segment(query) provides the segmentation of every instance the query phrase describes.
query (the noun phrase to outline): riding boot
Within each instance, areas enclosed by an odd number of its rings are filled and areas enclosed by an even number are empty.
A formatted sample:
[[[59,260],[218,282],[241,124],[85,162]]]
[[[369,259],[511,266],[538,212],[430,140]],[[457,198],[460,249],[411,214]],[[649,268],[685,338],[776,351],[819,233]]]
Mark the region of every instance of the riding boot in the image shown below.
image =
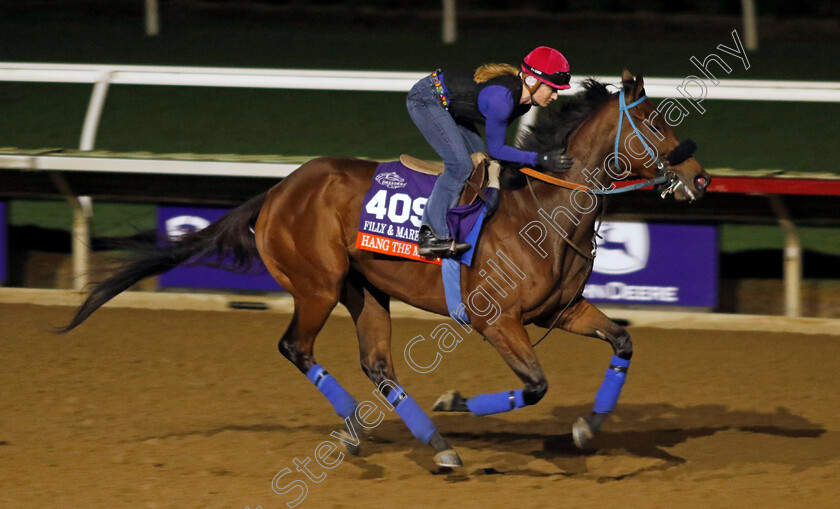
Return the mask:
[[[430,227],[426,225],[421,225],[418,238],[418,252],[420,256],[428,256],[451,257],[456,256],[470,249],[470,244],[457,242],[452,239],[442,239],[436,236]]]

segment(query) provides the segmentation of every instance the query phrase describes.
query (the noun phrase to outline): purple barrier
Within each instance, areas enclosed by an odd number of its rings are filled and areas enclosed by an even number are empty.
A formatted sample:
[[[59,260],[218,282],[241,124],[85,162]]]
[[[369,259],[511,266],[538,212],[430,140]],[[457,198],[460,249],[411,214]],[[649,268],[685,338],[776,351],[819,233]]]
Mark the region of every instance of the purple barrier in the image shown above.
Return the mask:
[[[598,251],[592,275],[584,291],[584,296],[593,302],[710,307],[717,306],[718,276],[718,235],[717,226],[673,224],[653,224],[622,222],[604,222],[599,233],[604,237],[598,240]]]
[[[244,275],[216,268],[193,265],[180,266],[161,275],[159,279],[159,287],[183,287],[282,291],[281,287],[271,276],[260,260],[255,260],[252,270]],[[229,211],[225,209],[189,207],[158,207],[158,233],[161,238],[167,237],[174,238],[189,232],[202,229],[218,219]]]
[[[592,275],[583,293],[592,302],[710,307],[717,305],[718,273],[718,257],[717,226],[702,225],[656,224],[615,222],[605,222],[600,231],[603,238],[598,240],[598,253]],[[258,259],[249,274],[237,274],[220,269],[198,266],[182,266],[160,275],[159,287],[187,287],[278,291],[282,289],[273,279]],[[226,213],[226,209],[190,207],[158,207],[158,232],[160,236],[176,237],[190,231],[202,229]],[[0,206],[0,275],[5,278],[5,234],[4,207]]]

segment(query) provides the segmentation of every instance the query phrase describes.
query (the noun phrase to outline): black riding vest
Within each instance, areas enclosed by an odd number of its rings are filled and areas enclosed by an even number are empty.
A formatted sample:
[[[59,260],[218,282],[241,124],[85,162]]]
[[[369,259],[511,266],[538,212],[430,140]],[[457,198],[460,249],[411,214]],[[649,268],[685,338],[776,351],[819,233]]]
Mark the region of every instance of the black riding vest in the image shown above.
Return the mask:
[[[508,120],[510,121],[522,115],[530,109],[530,105],[518,103],[522,93],[522,82],[519,77],[511,75],[502,75],[481,83],[476,83],[473,78],[474,72],[460,70],[444,69],[443,74],[443,82],[446,88],[450,114],[457,120],[467,120],[482,124],[486,123],[486,118],[479,110],[477,101],[480,92],[488,86],[499,85],[511,91],[515,105]]]

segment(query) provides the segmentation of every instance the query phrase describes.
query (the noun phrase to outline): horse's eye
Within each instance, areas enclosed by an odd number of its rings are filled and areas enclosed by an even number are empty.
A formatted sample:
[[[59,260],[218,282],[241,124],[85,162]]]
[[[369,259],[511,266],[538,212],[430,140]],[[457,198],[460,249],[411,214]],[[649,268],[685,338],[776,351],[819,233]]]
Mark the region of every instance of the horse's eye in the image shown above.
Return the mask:
[[[660,131],[658,127],[652,124],[647,124],[648,127],[652,132],[657,133]]]

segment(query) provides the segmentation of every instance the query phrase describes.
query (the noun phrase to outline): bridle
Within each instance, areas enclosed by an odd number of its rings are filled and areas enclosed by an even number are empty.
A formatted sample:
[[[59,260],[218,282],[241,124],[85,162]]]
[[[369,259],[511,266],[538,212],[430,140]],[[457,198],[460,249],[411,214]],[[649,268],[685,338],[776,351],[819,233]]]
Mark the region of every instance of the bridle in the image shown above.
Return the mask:
[[[684,184],[670,168],[668,156],[664,162],[642,134],[632,117],[629,110],[640,104],[648,98],[645,94],[630,104],[626,104],[625,91],[622,87],[619,93],[619,114],[612,163],[618,172],[623,170],[619,167],[619,149],[624,117],[626,117],[629,124],[646,151],[657,167],[657,175],[653,178],[634,184],[618,188],[603,189],[593,188],[554,177],[530,168],[520,168],[522,173],[547,183],[560,187],[573,190],[582,190],[600,196],[625,193],[655,185],[662,198],[677,191]],[[687,187],[684,191],[693,197],[691,192]]]
[[[629,110],[646,100],[647,96],[643,95],[635,101],[628,105],[625,98],[625,90],[623,86],[619,92],[619,112],[618,125],[614,144],[613,163],[616,169],[620,170],[618,163],[619,157],[619,149],[623,120],[625,116],[637,137],[646,151],[657,167],[657,177],[633,185],[615,189],[599,190],[594,190],[595,194],[617,194],[631,191],[652,185],[662,187],[661,197],[671,194],[684,185],[677,175],[669,169],[668,158],[663,162],[636,125]],[[685,192],[691,195],[690,190],[686,188]]]

